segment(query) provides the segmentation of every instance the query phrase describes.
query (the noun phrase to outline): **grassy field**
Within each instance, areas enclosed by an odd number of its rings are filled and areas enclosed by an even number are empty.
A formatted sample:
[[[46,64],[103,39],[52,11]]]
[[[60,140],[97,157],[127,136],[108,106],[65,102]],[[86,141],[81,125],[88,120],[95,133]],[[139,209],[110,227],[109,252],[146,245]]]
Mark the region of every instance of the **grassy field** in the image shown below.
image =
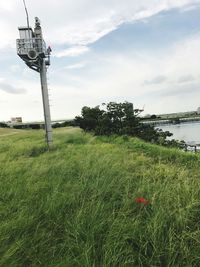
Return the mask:
[[[42,131],[0,130],[0,266],[11,267],[27,267],[31,266],[58,267],[84,267],[159,266],[166,267],[183,266],[187,267],[200,266],[200,156],[145,143],[137,139],[94,137],[74,128],[56,129],[54,135],[54,145],[51,151],[47,152],[45,148]],[[135,202],[140,196],[150,201],[146,204]]]

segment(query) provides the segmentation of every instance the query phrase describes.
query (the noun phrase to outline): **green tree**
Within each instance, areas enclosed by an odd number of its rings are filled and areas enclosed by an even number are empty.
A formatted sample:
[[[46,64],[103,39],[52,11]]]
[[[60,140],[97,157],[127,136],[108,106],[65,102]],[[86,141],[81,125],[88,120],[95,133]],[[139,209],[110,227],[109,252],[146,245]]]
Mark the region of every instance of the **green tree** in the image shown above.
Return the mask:
[[[94,131],[98,125],[101,119],[104,112],[103,110],[100,110],[99,106],[97,106],[93,108],[87,107],[86,106],[82,108],[81,116],[77,116],[75,119],[75,123],[83,129],[87,131]]]
[[[165,132],[160,129],[156,129],[151,125],[141,123],[140,117],[138,115],[144,110],[138,109],[134,109],[133,104],[129,102],[120,103],[112,102],[107,104],[103,104],[104,109],[103,110],[98,106],[94,108],[86,107],[82,108],[81,116],[77,116],[75,119],[75,124],[86,131],[92,131],[96,135],[124,135],[135,136],[150,142],[157,143],[164,145],[171,144],[165,139],[172,135],[169,131]]]
[[[0,128],[8,128],[9,127],[6,123],[2,122],[0,122]]]

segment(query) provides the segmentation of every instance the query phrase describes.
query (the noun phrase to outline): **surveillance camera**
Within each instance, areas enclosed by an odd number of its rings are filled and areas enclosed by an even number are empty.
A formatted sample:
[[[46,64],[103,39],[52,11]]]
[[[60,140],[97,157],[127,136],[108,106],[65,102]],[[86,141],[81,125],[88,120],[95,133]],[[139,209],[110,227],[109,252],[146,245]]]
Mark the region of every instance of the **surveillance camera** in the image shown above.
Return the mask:
[[[28,55],[29,59],[33,60],[37,58],[38,56],[37,52],[34,50],[30,50],[29,52],[28,50]]]
[[[36,26],[40,26],[40,21],[38,17],[35,17],[35,20]]]

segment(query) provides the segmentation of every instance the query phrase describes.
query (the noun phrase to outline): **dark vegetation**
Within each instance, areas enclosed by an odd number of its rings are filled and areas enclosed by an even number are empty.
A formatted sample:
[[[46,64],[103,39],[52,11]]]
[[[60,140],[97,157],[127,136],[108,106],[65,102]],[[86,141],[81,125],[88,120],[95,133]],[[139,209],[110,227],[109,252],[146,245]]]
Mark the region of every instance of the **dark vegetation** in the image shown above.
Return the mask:
[[[27,129],[25,128],[30,129],[37,130],[41,129],[41,126],[38,124],[31,124],[31,123],[27,126],[22,125],[24,124],[20,125],[14,125],[13,128],[16,129]]]
[[[98,136],[102,136],[103,135],[108,136],[115,135],[120,136],[124,135],[138,137],[146,141],[166,146],[173,146],[182,147],[185,142],[179,142],[173,139],[169,140],[166,138],[172,136],[172,133],[158,129],[154,128],[154,126],[148,124],[144,124],[139,116],[143,110],[138,109],[134,109],[133,104],[128,102],[120,103],[111,102],[103,105],[106,109],[100,109],[100,105],[93,108],[87,107],[82,108],[81,116],[77,116],[75,119],[75,124],[87,132],[91,132]]]
[[[64,127],[75,126],[75,124],[74,120],[68,120],[60,123],[58,122],[53,124],[52,127],[53,128],[60,128]]]
[[[0,122],[0,128],[8,128],[8,125],[6,123],[2,122]]]

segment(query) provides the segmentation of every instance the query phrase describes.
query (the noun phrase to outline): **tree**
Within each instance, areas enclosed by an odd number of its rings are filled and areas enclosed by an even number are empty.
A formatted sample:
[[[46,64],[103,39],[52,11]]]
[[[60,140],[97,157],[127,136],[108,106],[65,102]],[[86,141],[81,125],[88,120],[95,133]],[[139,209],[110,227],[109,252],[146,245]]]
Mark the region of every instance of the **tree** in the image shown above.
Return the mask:
[[[136,127],[139,123],[138,114],[142,111],[138,109],[134,110],[133,108],[133,104],[128,102],[120,103],[111,102],[107,104],[103,104],[107,110],[101,110],[99,106],[94,108],[84,107],[82,109],[81,116],[76,116],[75,121],[76,125],[87,131],[93,131],[97,135],[107,135],[116,134],[120,135],[125,134],[133,135],[136,130]]]
[[[169,140],[166,138],[174,135],[168,131],[164,131],[160,129],[156,129],[151,125],[142,123],[141,117],[137,116],[144,110],[138,109],[134,109],[132,103],[127,102],[121,103],[111,102],[107,104],[101,104],[106,108],[102,110],[99,106],[92,108],[86,106],[82,108],[81,116],[77,116],[74,121],[75,126],[78,126],[86,131],[92,132],[96,135],[107,135],[105,136],[116,135],[133,136],[138,137],[146,141],[166,146],[171,146],[182,147],[184,142],[179,142],[175,140]]]
[[[9,127],[6,123],[2,122],[0,122],[0,127],[3,128],[8,128]]]
[[[158,117],[154,114],[149,117],[152,119],[156,119]]]
[[[99,124],[101,119],[104,112],[103,110],[100,110],[99,106],[97,106],[93,108],[87,107],[86,106],[82,108],[81,116],[77,116],[75,119],[75,124],[79,126],[81,128],[87,131],[94,131]]]

